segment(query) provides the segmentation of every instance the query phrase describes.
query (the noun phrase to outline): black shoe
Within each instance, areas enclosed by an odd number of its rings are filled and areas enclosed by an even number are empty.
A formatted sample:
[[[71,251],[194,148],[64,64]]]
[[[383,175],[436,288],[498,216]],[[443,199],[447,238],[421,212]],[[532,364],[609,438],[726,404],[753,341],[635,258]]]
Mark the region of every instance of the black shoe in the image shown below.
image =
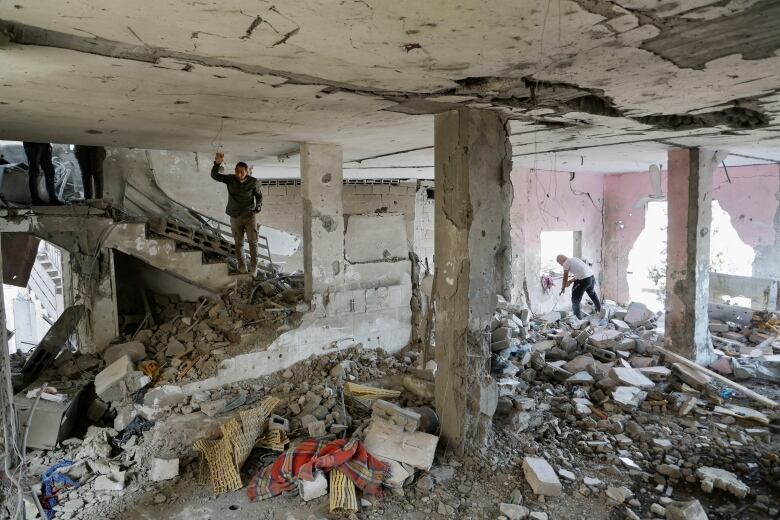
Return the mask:
[[[46,202],[42,199],[38,197],[32,197],[31,200],[31,205],[34,206],[42,206],[46,205]]]
[[[50,200],[49,205],[52,206],[62,206],[66,204],[62,201],[56,198],[54,198]]]

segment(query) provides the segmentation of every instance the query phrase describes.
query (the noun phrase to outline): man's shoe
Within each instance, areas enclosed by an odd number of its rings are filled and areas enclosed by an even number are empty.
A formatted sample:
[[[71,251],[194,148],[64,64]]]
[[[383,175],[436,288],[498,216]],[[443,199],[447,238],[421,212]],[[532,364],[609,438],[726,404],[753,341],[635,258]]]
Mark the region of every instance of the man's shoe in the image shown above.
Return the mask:
[[[50,200],[49,205],[52,206],[62,206],[66,204],[62,201],[56,198],[54,198]]]
[[[34,206],[42,206],[46,205],[45,201],[39,197],[32,197],[31,200],[31,205]]]

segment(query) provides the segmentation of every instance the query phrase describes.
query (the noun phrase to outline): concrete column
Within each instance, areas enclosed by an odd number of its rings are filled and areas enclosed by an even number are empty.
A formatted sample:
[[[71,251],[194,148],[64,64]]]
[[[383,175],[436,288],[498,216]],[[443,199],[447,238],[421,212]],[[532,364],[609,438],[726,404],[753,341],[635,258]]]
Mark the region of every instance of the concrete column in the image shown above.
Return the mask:
[[[713,355],[708,329],[710,234],[712,203],[712,175],[717,163],[715,150],[692,148],[670,150],[668,154],[668,220],[666,294],[665,347],[688,358],[703,364],[711,362]]]
[[[509,211],[512,199],[511,168],[511,146],[508,139],[508,124],[496,111],[461,109],[435,115],[435,253],[436,265],[434,289],[436,332],[435,358],[438,366],[435,384],[435,402],[441,421],[443,438],[459,453],[472,452],[486,447],[497,402],[497,387],[490,374],[490,340],[491,320],[496,308],[498,293],[508,299],[511,285],[511,257]]]
[[[314,295],[337,291],[343,288],[344,254],[344,226],[342,196],[342,150],[339,145],[306,143],[301,146],[301,176],[303,207],[303,230],[305,297],[310,302]]]

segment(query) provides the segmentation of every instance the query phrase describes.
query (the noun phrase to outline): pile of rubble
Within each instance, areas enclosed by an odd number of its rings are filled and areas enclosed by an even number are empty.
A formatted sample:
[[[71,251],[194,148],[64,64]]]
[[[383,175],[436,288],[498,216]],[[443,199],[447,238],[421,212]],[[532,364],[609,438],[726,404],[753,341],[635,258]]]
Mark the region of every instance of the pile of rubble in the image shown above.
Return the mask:
[[[601,313],[581,321],[561,311],[531,318],[528,313],[502,302],[493,324],[493,370],[500,392],[498,409],[499,436],[508,434],[510,441],[526,438],[524,452],[538,457],[524,457],[523,470],[535,496],[560,496],[563,482],[582,497],[602,493],[611,505],[625,509],[621,514],[628,518],[650,518],[699,519],[708,517],[698,499],[716,489],[729,493],[733,499],[712,509],[709,514],[725,518],[750,511],[758,518],[780,514],[775,483],[780,473],[776,434],[780,413],[772,400],[753,401],[737,400],[736,391],[691,363],[685,364],[659,346],[663,343],[656,326],[657,317],[642,304],[632,303],[626,310],[609,303]],[[737,332],[746,344],[753,342],[764,356],[780,347],[773,336],[741,329]],[[628,475],[633,481],[611,486],[589,472],[606,470],[610,477]],[[524,518],[531,512],[523,507],[503,504],[500,508],[507,518]],[[753,323],[771,323],[765,316]],[[732,323],[723,333],[734,332]],[[733,333],[728,341],[739,341]]]

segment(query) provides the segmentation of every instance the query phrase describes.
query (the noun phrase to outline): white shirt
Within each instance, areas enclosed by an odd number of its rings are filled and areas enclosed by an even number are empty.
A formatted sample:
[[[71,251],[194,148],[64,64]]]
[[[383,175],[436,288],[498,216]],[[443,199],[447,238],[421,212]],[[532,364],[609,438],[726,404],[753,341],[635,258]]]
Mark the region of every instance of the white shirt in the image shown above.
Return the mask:
[[[585,262],[578,258],[569,257],[562,265],[563,269],[569,272],[577,280],[581,280],[593,276],[593,272]]]

